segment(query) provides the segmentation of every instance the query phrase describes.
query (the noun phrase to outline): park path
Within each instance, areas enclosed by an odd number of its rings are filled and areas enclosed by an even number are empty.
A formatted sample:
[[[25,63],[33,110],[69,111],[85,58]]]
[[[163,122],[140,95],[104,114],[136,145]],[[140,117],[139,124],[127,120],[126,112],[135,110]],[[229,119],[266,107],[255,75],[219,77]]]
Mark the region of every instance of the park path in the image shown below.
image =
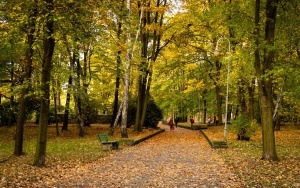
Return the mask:
[[[176,188],[174,187],[217,188],[228,187],[232,188],[237,187],[241,187],[238,177],[227,167],[225,163],[218,155],[216,151],[212,149],[200,132],[181,128],[177,128],[171,132],[168,127],[164,125],[159,126],[167,130],[135,146],[127,148],[114,152],[109,156],[93,163],[74,169],[70,171],[55,182],[47,185],[42,185],[45,187],[85,187],[126,188],[124,187],[133,188],[160,187]]]

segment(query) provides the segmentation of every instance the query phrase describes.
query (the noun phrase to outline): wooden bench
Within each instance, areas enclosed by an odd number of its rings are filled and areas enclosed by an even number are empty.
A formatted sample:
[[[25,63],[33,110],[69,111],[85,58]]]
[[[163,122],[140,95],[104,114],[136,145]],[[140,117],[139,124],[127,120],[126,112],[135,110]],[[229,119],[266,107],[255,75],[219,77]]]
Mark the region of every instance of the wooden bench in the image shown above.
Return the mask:
[[[119,145],[119,141],[113,140],[110,141],[108,135],[106,134],[98,134],[97,137],[99,141],[101,144],[101,149],[104,150],[118,149]]]

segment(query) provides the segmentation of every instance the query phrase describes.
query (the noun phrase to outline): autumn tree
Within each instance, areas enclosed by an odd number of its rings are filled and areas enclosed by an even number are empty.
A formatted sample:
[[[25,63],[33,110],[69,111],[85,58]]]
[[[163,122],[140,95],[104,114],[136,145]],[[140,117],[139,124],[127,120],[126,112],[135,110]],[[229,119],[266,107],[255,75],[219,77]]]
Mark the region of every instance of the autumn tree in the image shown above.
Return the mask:
[[[260,0],[256,1],[255,21],[257,29],[256,30],[256,41],[255,62],[255,66],[256,74],[258,78],[258,86],[260,106],[261,114],[262,118],[261,118],[263,142],[263,152],[262,159],[269,160],[278,160],[275,144],[275,140],[273,118],[273,114],[274,106],[273,101],[272,78],[270,73],[272,70],[274,65],[275,51],[273,48],[274,46],[275,35],[276,17],[278,2],[277,0],[266,0],[265,12],[266,16],[265,27],[264,40],[266,44],[263,48],[263,58],[260,57],[261,53],[259,44],[260,31],[259,33],[258,27],[260,23],[260,16],[259,16],[261,4]]]
[[[138,90],[136,119],[135,126],[135,130],[139,132],[142,130],[145,118],[147,106],[149,100],[150,94],[150,89],[152,78],[153,66],[162,48],[166,46],[170,42],[167,39],[164,44],[161,44],[162,35],[163,33],[164,15],[167,9],[167,0],[157,0],[155,4],[151,1],[139,1],[139,5],[141,20],[141,38],[140,36],[141,44],[141,61],[139,65]]]
[[[34,54],[33,48],[33,44],[35,40],[34,34],[35,34],[36,21],[37,17],[37,1],[30,2],[32,3],[27,4],[28,8],[28,22],[26,30],[27,32],[27,48],[25,52],[25,61],[23,65],[24,73],[24,75],[22,79],[21,77],[22,87],[21,92],[20,94],[18,116],[16,128],[16,139],[15,144],[14,155],[20,155],[22,154],[23,146],[23,136],[24,124],[26,116],[26,102],[28,98],[28,95],[30,87],[30,80],[32,72],[33,52]]]
[[[47,134],[48,120],[49,116],[50,84],[50,80],[52,65],[52,58],[54,50],[55,44],[55,40],[53,35],[54,33],[54,18],[53,16],[54,4],[53,0],[44,0],[44,5],[42,9],[42,13],[44,17],[45,21],[45,25],[41,25],[45,30],[43,41],[43,52],[42,61],[41,84],[41,92],[42,90],[41,99],[41,104],[40,102],[41,107],[40,111],[39,128],[38,138],[37,143],[35,156],[34,161],[34,165],[39,166],[44,166],[45,164],[46,152]]]

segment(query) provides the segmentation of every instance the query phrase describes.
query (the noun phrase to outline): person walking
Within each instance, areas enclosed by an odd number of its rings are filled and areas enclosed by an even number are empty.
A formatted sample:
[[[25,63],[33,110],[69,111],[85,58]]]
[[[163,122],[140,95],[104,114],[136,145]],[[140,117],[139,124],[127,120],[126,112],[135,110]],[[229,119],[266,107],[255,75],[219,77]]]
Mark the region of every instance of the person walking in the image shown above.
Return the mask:
[[[216,118],[216,122],[215,122],[217,126],[219,123],[219,119],[217,114],[215,117]]]
[[[175,119],[175,123],[176,129],[179,122],[179,117],[176,117]]]
[[[209,115],[208,120],[208,124],[212,123],[211,122],[211,117]]]
[[[169,122],[170,130],[174,130],[174,125],[172,117]]]
[[[194,120],[192,116],[191,115],[190,121],[192,127],[194,123]]]

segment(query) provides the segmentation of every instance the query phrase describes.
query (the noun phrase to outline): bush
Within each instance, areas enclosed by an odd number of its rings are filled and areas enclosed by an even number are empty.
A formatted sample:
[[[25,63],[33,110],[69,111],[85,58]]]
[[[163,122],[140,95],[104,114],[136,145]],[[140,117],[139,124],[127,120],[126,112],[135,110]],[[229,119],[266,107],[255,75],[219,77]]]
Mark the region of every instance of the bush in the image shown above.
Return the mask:
[[[240,140],[249,140],[251,136],[255,134],[258,126],[258,124],[255,120],[251,121],[248,115],[239,115],[235,120],[231,122],[230,126],[228,126],[229,130],[230,131],[236,134],[237,134],[237,139]]]
[[[158,123],[163,117],[162,111],[159,108],[156,104],[154,100],[150,100],[147,106],[146,115],[144,125],[146,127],[156,128],[158,124]]]
[[[10,126],[16,124],[17,118],[17,110],[14,103],[14,106],[11,110],[10,105],[10,103],[9,102],[5,102],[0,105],[0,126]]]
[[[149,100],[147,107],[145,119],[144,123],[144,127],[147,127],[156,128],[158,123],[162,118],[163,117],[162,112],[153,100]],[[136,108],[136,102],[132,100],[130,100],[128,105],[127,124],[128,129],[131,125],[135,124]]]

